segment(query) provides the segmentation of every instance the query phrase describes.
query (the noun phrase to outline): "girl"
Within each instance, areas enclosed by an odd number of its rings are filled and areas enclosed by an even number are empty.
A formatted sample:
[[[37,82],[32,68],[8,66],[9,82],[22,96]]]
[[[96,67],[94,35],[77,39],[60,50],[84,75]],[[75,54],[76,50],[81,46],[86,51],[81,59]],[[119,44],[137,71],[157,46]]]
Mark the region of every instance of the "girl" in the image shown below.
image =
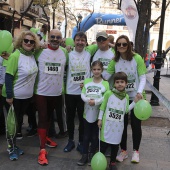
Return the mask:
[[[132,47],[131,45],[128,37],[124,35],[120,35],[116,41],[115,46],[115,55],[114,59],[110,62],[107,71],[110,76],[115,73],[122,71],[125,72],[128,77],[128,83],[126,88],[126,92],[127,92],[129,96],[130,102],[136,97],[140,98],[138,99],[142,99],[142,93],[144,89],[146,82],[146,77],[145,75],[146,71],[146,67],[144,61],[140,55],[132,51]],[[133,143],[133,150],[131,162],[139,163],[139,148],[141,140],[142,134],[141,124],[141,120],[137,119],[134,114],[132,109],[130,116],[131,120],[132,133]],[[122,150],[120,154],[117,158],[117,161],[121,162],[128,157],[128,155],[126,151],[127,149],[127,132],[128,118],[128,114],[126,114],[124,120],[124,130],[121,143],[120,145]]]
[[[103,100],[103,96],[106,91],[109,90],[109,84],[108,82],[103,80],[102,75],[101,77],[103,70],[103,65],[101,61],[98,60],[93,62],[91,68],[93,75],[93,76],[94,77],[85,79],[84,84],[84,86],[82,90],[81,97],[82,99],[85,103],[84,116],[83,114],[84,120],[84,130],[83,147],[83,151],[82,158],[76,163],[81,166],[88,162],[89,166],[91,162],[91,160],[96,150],[98,137],[98,131],[97,120],[99,109],[99,107]],[[91,152],[88,154],[89,141],[90,143],[91,141]]]
[[[100,110],[98,120],[98,125],[100,129],[102,126],[101,132],[100,147],[101,145],[100,151],[104,154],[106,150],[109,145],[111,146],[110,168],[110,170],[116,170],[117,168],[115,164],[116,158],[116,157],[121,140],[124,127],[124,117],[125,113],[126,113],[134,107],[134,101],[129,107],[129,96],[125,93],[125,88],[127,84],[127,75],[123,72],[119,72],[114,75],[114,88],[110,91],[107,92],[104,97],[104,100],[100,108]],[[134,100],[137,101],[137,98]]]

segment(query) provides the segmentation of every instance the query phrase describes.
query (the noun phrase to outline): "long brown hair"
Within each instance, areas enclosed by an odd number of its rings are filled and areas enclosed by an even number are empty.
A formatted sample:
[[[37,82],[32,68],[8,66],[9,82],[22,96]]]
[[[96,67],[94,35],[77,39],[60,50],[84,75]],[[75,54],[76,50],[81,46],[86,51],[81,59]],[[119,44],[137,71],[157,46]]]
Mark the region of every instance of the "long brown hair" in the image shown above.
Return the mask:
[[[126,35],[122,35],[118,37],[115,43],[115,55],[114,59],[117,63],[119,61],[120,57],[120,53],[117,48],[117,46],[118,40],[123,39],[125,39],[126,40],[128,45],[127,46],[126,56],[126,60],[131,61],[135,53],[132,51],[132,47],[128,37]]]

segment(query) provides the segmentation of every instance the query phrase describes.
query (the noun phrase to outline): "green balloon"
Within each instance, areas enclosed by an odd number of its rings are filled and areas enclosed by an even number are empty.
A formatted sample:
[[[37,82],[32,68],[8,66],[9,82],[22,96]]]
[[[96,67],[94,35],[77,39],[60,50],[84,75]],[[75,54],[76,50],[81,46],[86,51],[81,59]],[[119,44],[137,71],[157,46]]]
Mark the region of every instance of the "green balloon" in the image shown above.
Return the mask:
[[[7,51],[7,53],[11,54],[13,51],[14,49],[13,42]]]
[[[74,47],[74,40],[71,38],[66,38],[65,42],[66,46],[70,45],[70,46]]]
[[[8,50],[12,43],[12,38],[13,40],[12,35],[9,31],[3,30],[1,31],[0,32],[0,53],[1,53]]]
[[[151,116],[152,112],[152,108],[149,102],[143,99],[141,100],[139,100],[135,105],[134,109],[134,113],[137,118],[141,120],[146,120]]]
[[[107,166],[107,162],[106,158],[101,152],[97,152],[93,157],[91,161],[91,164],[92,170],[106,170]]]
[[[31,32],[36,33],[37,30],[35,30],[37,29],[32,27],[30,30]]]

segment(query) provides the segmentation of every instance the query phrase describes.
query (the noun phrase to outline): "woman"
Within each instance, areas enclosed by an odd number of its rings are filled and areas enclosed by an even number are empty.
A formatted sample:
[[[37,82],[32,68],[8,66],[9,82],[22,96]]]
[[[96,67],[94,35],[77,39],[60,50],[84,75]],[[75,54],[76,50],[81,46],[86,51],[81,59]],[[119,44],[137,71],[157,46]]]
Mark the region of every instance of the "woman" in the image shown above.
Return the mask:
[[[8,110],[10,105],[13,105],[17,120],[18,124],[17,135],[18,137],[22,138],[21,127],[22,129],[23,114],[26,110],[29,104],[30,100],[33,95],[33,92],[35,80],[38,70],[34,55],[35,50],[39,48],[39,41],[36,35],[33,33],[29,31],[23,31],[16,41],[14,47],[15,45],[15,52],[10,55],[8,61],[6,69],[5,80],[5,84],[3,87],[2,93],[3,99],[7,109]],[[16,160],[18,159],[18,155],[22,155],[23,151],[16,146],[16,137],[14,137],[13,142],[11,139],[7,139],[8,143],[8,148],[10,160]],[[5,99],[6,97],[6,101],[5,103]]]
[[[124,72],[127,74],[128,78],[128,83],[126,87],[126,90],[129,96],[130,102],[131,103],[136,96],[138,99],[142,99],[142,93],[144,89],[146,82],[146,77],[145,75],[146,71],[146,67],[142,58],[139,54],[135,53],[132,51],[132,47],[128,37],[124,35],[120,35],[116,41],[115,46],[115,56],[113,60],[110,63],[108,67],[107,71],[110,75],[108,77],[115,73],[120,72]],[[142,134],[141,124],[141,120],[137,119],[134,114],[133,109],[130,114],[132,131],[133,145],[133,153],[131,162],[135,162],[138,163],[139,161],[139,148],[141,140]],[[121,162],[128,157],[127,152],[127,132],[128,118],[128,114],[126,114],[124,120],[124,130],[121,143],[120,145],[122,150],[120,154],[116,157],[117,161]]]

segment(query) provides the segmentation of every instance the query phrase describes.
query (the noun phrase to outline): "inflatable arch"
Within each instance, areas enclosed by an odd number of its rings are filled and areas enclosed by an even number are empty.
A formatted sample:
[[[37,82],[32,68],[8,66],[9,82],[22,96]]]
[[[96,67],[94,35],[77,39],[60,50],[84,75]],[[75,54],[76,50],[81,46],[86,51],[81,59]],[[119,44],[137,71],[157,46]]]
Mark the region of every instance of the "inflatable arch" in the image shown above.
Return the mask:
[[[98,13],[94,13],[89,15],[85,18],[84,19],[80,24],[80,31],[81,31],[85,32],[95,24],[102,25],[126,25],[125,20],[123,14],[110,14]],[[77,26],[76,25],[73,29],[72,33],[72,37],[73,39],[78,30]]]

